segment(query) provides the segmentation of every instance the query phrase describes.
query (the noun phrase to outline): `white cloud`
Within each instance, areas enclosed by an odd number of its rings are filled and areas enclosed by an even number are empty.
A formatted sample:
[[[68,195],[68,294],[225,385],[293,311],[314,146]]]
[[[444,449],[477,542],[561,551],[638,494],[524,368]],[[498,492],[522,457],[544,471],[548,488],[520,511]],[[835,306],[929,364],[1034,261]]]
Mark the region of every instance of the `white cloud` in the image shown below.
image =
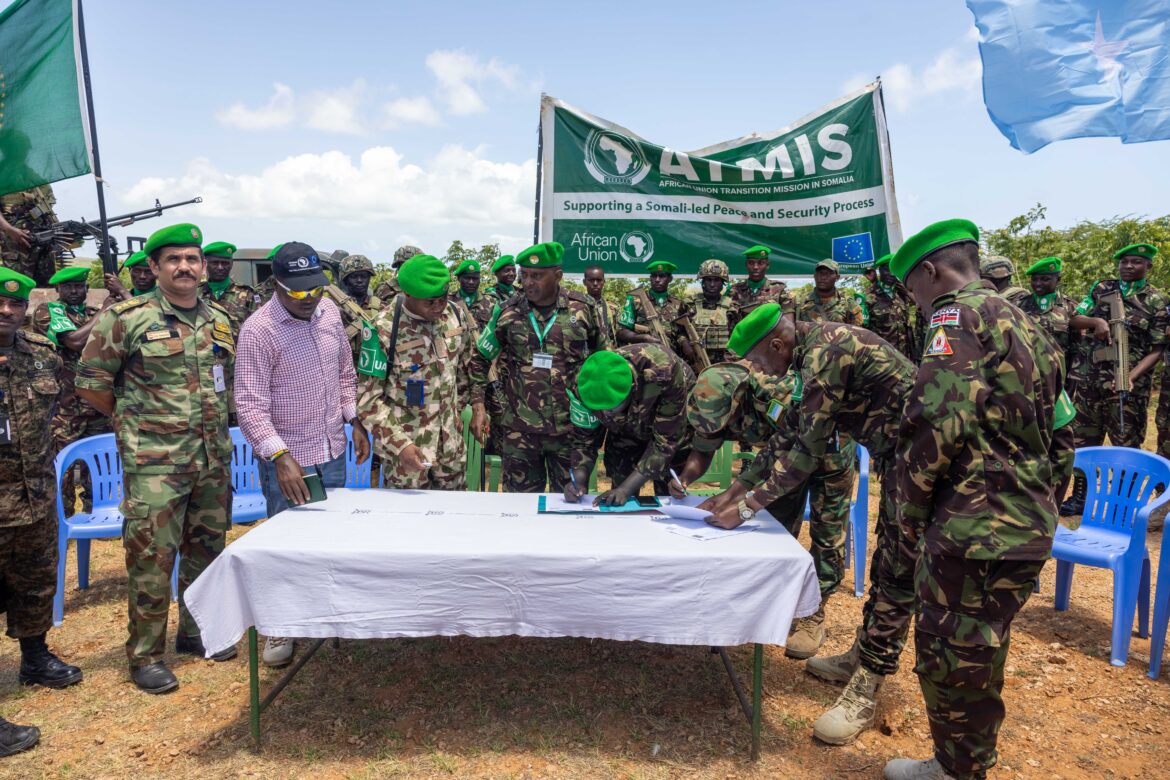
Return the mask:
[[[274,86],[273,94],[265,104],[257,108],[249,108],[239,101],[217,112],[215,117],[221,124],[245,130],[265,130],[289,126],[295,118],[293,90],[287,85],[277,82]]]
[[[445,226],[461,230],[490,228],[492,232],[525,235],[532,223],[536,165],[534,158],[518,164],[484,159],[482,149],[445,146],[425,168],[407,161],[389,145],[369,148],[356,160],[338,151],[291,156],[255,173],[231,173],[220,170],[207,158],[194,158],[180,176],[166,178],[152,177],[137,182],[125,195],[128,202],[147,202],[156,197],[167,200],[198,191],[204,199],[199,214],[214,218],[247,216],[249,220],[296,220],[304,222],[334,221],[349,225],[375,223],[420,229]]]
[[[350,86],[328,91],[318,91],[310,94],[303,107],[306,117],[306,122],[309,127],[328,132],[360,135],[365,132],[365,123],[361,115],[361,110],[366,94],[366,83],[359,79]]]
[[[946,93],[970,96],[978,94],[981,81],[981,60],[972,43],[978,39],[978,31],[974,29],[974,39],[970,31],[964,35],[963,43],[943,50],[930,64],[916,71],[910,64],[898,63],[886,68],[882,73],[883,91],[888,104],[900,112],[905,112],[921,99]],[[844,83],[843,91],[851,91],[870,81],[865,75],[856,75]]]
[[[387,128],[393,128],[410,123],[437,126],[441,124],[441,116],[429,98],[423,96],[398,98],[383,105],[383,125]]]
[[[438,82],[438,96],[452,115],[466,115],[484,112],[487,107],[477,88],[493,82],[501,85],[510,90],[517,89],[520,73],[519,67],[507,65],[494,58],[485,63],[478,58],[461,50],[434,50],[426,57],[426,64]]]

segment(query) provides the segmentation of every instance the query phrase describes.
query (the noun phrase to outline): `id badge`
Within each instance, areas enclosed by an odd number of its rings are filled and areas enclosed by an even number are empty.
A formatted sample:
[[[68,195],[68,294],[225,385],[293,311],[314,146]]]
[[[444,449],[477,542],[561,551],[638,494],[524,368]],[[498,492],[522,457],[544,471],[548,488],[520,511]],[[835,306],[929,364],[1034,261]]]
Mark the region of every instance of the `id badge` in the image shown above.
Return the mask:
[[[551,369],[553,366],[553,358],[551,354],[545,353],[533,353],[532,367],[540,369]]]
[[[12,443],[11,426],[10,419],[7,414],[0,414],[0,445],[7,445]]]
[[[417,379],[410,379],[406,381],[406,402],[408,406],[423,407],[425,402],[425,380]]]
[[[227,390],[223,366],[219,365],[216,365],[212,368],[213,384],[215,392],[220,393],[226,392]]]

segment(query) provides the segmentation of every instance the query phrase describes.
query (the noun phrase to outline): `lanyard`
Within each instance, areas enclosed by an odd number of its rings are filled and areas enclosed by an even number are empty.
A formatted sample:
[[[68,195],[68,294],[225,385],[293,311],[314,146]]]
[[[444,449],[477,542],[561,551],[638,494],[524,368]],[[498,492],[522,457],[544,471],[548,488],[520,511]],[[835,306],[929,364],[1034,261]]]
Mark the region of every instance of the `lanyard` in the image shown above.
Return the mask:
[[[553,315],[547,323],[543,331],[541,331],[537,323],[534,313],[530,311],[529,318],[538,340],[538,348],[543,349],[544,341],[549,331],[553,325],[559,313]]]

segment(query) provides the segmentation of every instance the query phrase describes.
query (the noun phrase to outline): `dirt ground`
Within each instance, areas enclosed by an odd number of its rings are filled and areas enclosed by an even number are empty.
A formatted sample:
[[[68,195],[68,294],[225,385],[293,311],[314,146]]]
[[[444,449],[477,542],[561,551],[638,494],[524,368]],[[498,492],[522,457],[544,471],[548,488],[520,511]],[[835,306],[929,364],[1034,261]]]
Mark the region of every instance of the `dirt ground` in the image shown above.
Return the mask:
[[[928,728],[913,667],[912,645],[881,693],[877,727],[846,748],[828,748],[811,739],[811,724],[835,699],[839,689],[803,673],[803,663],[785,659],[781,648],[766,648],[763,755],[757,764],[749,762],[750,734],[721,665],[706,649],[577,639],[459,638],[350,641],[322,648],[263,717],[264,750],[253,753],[248,729],[246,641],[238,658],[222,664],[167,653],[182,687],[160,698],[140,693],[129,681],[125,659],[125,573],[119,540],[94,541],[90,589],[78,591],[72,546],[68,568],[65,622],[49,636],[53,649],[85,670],[85,682],[62,692],[17,686],[17,642],[6,639],[0,658],[0,714],[14,722],[40,725],[43,740],[36,750],[0,761],[0,778],[298,777],[657,778],[878,778],[888,758],[930,756]],[[1014,623],[1005,694],[1008,715],[1000,740],[1001,761],[991,778],[1164,778],[1170,776],[1170,671],[1156,682],[1146,678],[1150,641],[1134,637],[1127,667],[1110,667],[1111,577],[1106,571],[1077,568],[1070,611],[1053,611],[1054,563],[1045,568],[1040,589]],[[852,596],[852,569],[827,607],[831,636],[822,652],[841,652],[850,643],[863,603]],[[745,684],[750,678],[750,647],[730,650]],[[1148,538],[1156,575],[1161,532]],[[261,679],[265,691],[280,675],[264,668]]]

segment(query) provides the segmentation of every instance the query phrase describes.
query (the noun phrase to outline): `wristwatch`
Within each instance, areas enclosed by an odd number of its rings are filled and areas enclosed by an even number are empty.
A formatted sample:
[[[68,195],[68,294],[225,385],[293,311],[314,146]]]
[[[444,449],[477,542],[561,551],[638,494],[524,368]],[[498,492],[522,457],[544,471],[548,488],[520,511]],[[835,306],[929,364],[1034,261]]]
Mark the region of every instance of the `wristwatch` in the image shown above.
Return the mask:
[[[747,499],[752,497],[753,492],[749,491],[745,496],[743,500],[739,501],[738,506],[738,511],[740,519],[745,522],[754,519],[756,515],[756,510],[752,509],[747,503]]]

